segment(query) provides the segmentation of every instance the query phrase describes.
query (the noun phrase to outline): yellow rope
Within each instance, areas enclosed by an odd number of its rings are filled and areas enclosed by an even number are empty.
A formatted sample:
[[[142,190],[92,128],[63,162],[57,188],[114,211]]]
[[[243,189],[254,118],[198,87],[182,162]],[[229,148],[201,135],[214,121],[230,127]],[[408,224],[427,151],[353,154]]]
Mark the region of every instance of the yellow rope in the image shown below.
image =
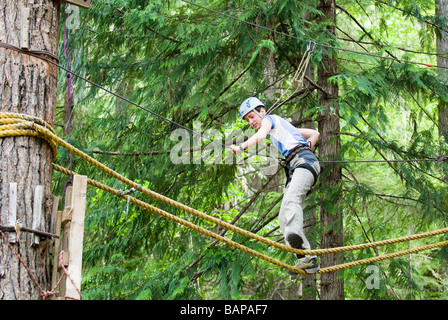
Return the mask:
[[[141,207],[185,226],[193,230],[195,230],[207,236],[220,241],[240,250],[286,269],[296,273],[307,274],[301,269],[299,269],[277,260],[247,247],[231,240],[226,237],[220,235],[205,229],[190,222],[185,220],[147,203],[125,194],[115,189],[91,179],[87,179],[88,184],[131,202]],[[70,171],[60,166],[53,164],[54,169],[63,173],[69,176]]]
[[[235,248],[288,270],[304,275],[310,275],[303,270],[294,266],[291,266],[245,246],[235,242],[225,237],[205,229],[183,219],[173,215],[165,211],[123,193],[115,189],[88,178],[88,184],[131,202],[143,208],[153,212],[201,233],[207,236],[214,238]],[[387,254],[365,259],[337,265],[323,268],[318,271],[317,274],[332,272],[347,268],[365,264],[369,264],[380,261],[426,250],[447,245],[448,245],[448,241],[447,241],[437,243],[393,253]],[[70,171],[58,165],[53,164],[53,168],[58,171],[67,175],[70,175]]]
[[[29,122],[23,121],[20,115],[16,115],[15,122],[22,124],[22,127],[27,128],[26,132],[31,132],[33,136],[38,136],[43,138],[47,141],[49,140],[61,146],[77,155],[82,159],[88,162],[107,174],[120,181],[158,200],[166,203],[172,206],[192,214],[233,231],[258,241],[293,253],[306,254],[312,254],[307,250],[303,250],[295,249],[260,236],[221,220],[194,209],[148,189],[123,176],[74,147],[58,137],[44,127],[34,123],[32,126]],[[0,126],[0,137],[6,136],[21,135],[22,132],[18,130],[10,130],[9,127],[7,131],[3,132],[3,126]],[[4,113],[0,113],[0,118],[4,117]],[[13,117],[7,114],[8,119]]]
[[[328,267],[322,268],[319,273],[332,272],[365,264],[369,264],[383,260],[395,258],[401,256],[415,253],[439,247],[448,246],[448,240],[440,242],[423,246],[402,251],[386,254],[381,255],[374,257],[342,264],[332,266]]]
[[[25,115],[13,113],[0,113],[0,138],[14,136],[32,136],[40,138],[45,140],[50,146],[52,150],[53,156],[53,161],[57,155],[57,145],[52,138],[51,140],[47,135],[42,135],[35,129],[35,125],[38,125],[42,127],[48,132],[53,135],[55,135],[54,129],[44,121],[36,117]]]
[[[164,202],[172,206],[224,227],[230,230],[271,246],[290,252],[308,255],[318,255],[332,253],[337,253],[380,246],[395,243],[423,238],[448,232],[448,228],[392,239],[350,246],[324,249],[310,250],[301,250],[292,248],[257,235],[180,203],[155,192],[140,185],[114,171],[66,142],[55,135],[53,130],[44,122],[36,118],[19,114],[5,113],[0,113],[0,118],[4,122],[0,122],[0,137],[6,137],[24,135],[29,135],[39,137],[50,143],[55,158],[57,150],[57,144],[72,152],[107,174],[128,185],[156,199]],[[119,191],[90,180],[91,184],[115,194],[136,204],[154,212],[234,247],[242,251],[246,252],[294,272],[304,274],[303,270],[293,267],[246,247],[231,240],[202,228],[169,213],[127,195],[121,195]],[[321,269],[320,273],[328,272],[353,265],[363,264],[359,260],[351,263],[339,265]],[[372,258],[364,260],[373,262],[388,258],[391,254]],[[407,254],[408,251],[398,252],[392,255],[396,256]],[[439,246],[446,245],[446,242],[441,242],[430,246]],[[427,250],[426,246],[410,250]],[[63,168],[55,165],[55,169],[62,171]]]

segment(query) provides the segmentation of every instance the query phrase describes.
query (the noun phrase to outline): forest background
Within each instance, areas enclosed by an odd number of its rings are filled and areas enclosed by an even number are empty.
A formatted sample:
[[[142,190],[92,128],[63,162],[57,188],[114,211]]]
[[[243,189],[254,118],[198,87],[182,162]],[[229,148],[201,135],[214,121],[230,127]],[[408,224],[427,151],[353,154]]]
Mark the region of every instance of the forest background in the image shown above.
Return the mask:
[[[223,137],[230,131],[241,132],[249,127],[238,118],[238,106],[248,96],[257,96],[269,107],[279,100],[283,104],[274,111],[299,127],[310,127],[321,131],[321,140],[315,152],[320,160],[406,160],[434,158],[446,154],[447,122],[447,11],[448,1],[418,0],[410,1],[302,1],[292,0],[270,1],[252,0],[224,1],[94,0],[89,11],[70,7],[61,11],[60,42],[61,64],[94,82],[188,128],[200,124],[200,131]],[[292,277],[283,269],[223,244],[213,244],[212,239],[94,188],[88,187],[82,290],[85,299],[446,299],[448,292],[447,249],[438,248],[377,263],[340,270],[331,281],[320,275]],[[178,127],[77,78],[72,81],[72,98],[68,104],[66,72],[59,72],[56,130],[74,145],[114,170],[144,186],[187,205],[275,241],[284,242],[276,221],[286,176],[279,166],[272,175],[260,157],[241,163],[214,163],[207,161],[213,153],[203,151],[211,140],[191,135],[191,148],[200,146],[202,161],[173,164],[171,151],[179,142],[171,137]],[[307,235],[314,249],[323,247],[326,240],[336,241],[332,246],[351,245],[393,238],[447,227],[446,161],[411,161],[407,162],[362,162],[321,164],[324,172],[306,202],[305,223]],[[133,191],[73,156],[73,170],[123,191],[210,230],[222,232],[221,228]],[[334,256],[340,263],[362,259],[445,240],[446,235],[370,249],[352,251]],[[293,255],[263,245],[232,232],[226,232],[227,237],[289,264],[295,264]],[[291,79],[311,40],[316,42],[302,87],[289,98]],[[54,172],[54,194],[62,194],[67,177]],[[71,161],[68,152],[61,149],[56,163],[68,167]],[[323,144],[334,145],[335,154],[323,152]],[[335,9],[335,20],[324,11],[330,7]],[[64,24],[67,13],[68,29],[64,43]],[[330,118],[336,124],[330,130],[326,125]],[[223,147],[222,154],[231,157],[230,151]]]

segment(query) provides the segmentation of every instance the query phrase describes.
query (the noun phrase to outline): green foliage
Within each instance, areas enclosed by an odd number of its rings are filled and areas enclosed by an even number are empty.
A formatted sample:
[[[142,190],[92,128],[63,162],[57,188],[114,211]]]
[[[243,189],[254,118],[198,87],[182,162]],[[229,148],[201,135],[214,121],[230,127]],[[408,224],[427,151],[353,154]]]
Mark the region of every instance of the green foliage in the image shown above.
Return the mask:
[[[296,38],[309,39],[336,47],[387,57],[435,64],[434,55],[425,55],[417,52],[434,52],[437,29],[447,18],[434,16],[433,5],[425,1],[342,1],[337,3],[351,14],[338,11],[338,39],[328,34],[327,27],[333,23],[323,20],[316,1],[289,0],[269,2],[259,0],[201,1],[195,3],[226,14],[221,15],[181,1],[93,0],[91,10],[81,12],[81,28],[70,31],[71,70],[146,108],[191,129],[196,121],[201,121],[201,133],[213,128],[216,136],[247,129],[238,118],[238,106],[246,96],[257,95],[269,106],[282,94],[277,88],[287,88],[308,42]],[[85,299],[269,299],[276,295],[282,286],[293,287],[302,280],[288,277],[286,271],[224,245],[211,245],[213,240],[89,186],[82,289]],[[276,221],[284,179],[282,170],[267,187],[268,178],[261,163],[230,164],[205,162],[173,164],[168,151],[177,143],[169,138],[178,127],[74,77],[73,86],[74,98],[72,143],[102,163],[142,185],[173,199],[229,222],[251,203],[236,225],[274,240],[282,240]],[[330,77],[339,87],[337,103],[340,120],[341,151],[338,158],[351,160],[418,159],[446,154],[446,143],[437,135],[437,99],[448,101],[447,87],[436,70],[416,65],[317,46],[311,57],[310,77],[316,79],[325,53],[338,58],[338,73]],[[305,217],[309,239],[315,249],[320,247],[323,229],[319,221],[319,209],[324,208],[330,212],[343,211],[344,245],[356,244],[446,227],[447,195],[445,183],[447,163],[425,162],[343,164],[343,180],[331,188],[318,182],[307,202]],[[343,271],[347,299],[446,299],[446,249],[380,262],[380,289],[367,289],[366,265]],[[291,100],[276,110],[279,115],[295,121],[308,116],[315,121],[320,121],[319,91],[310,86],[309,92]],[[214,232],[222,232],[221,228],[134,191],[133,196]],[[123,191],[130,189],[75,157],[73,161],[73,170]],[[228,231],[229,238],[282,261],[294,264],[294,256],[257,243]],[[344,259],[351,261],[407,249],[408,243],[374,249],[344,253]],[[66,100],[66,76],[62,71],[59,75],[58,133],[68,140],[67,131],[63,132]],[[61,194],[67,177],[54,173],[54,194]],[[56,162],[68,168],[70,155],[61,148]],[[203,148],[211,142],[204,137],[193,146],[194,137],[190,134],[190,146]],[[413,241],[412,246],[424,245],[437,239]],[[277,30],[280,34],[252,24]],[[323,175],[332,167],[325,165]],[[251,24],[232,19],[229,15]]]

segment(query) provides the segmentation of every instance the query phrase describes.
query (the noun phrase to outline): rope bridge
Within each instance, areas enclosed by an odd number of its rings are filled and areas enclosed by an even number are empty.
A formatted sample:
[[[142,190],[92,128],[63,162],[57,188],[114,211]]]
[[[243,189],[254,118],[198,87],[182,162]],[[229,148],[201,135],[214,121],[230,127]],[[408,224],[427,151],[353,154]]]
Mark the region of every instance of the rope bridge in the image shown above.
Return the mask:
[[[32,116],[13,113],[0,113],[0,138],[16,136],[33,136],[43,139],[50,145],[54,160],[57,154],[57,146],[61,146],[110,176],[143,193],[167,204],[235,232],[265,244],[288,252],[306,255],[319,255],[344,252],[381,246],[439,235],[448,233],[448,228],[391,239],[349,246],[311,250],[303,250],[292,248],[286,245],[270,240],[197,210],[144,187],[118,173],[58,137],[50,126],[42,120]],[[158,208],[91,179],[88,179],[88,184],[122,198],[143,208],[203,234],[240,250],[290,271],[304,275],[308,275],[304,270],[287,264],[233,241],[228,238],[210,231]],[[448,241],[443,241],[424,246],[365,259],[322,268],[320,269],[319,274],[336,271],[360,265],[372,263],[401,256],[448,245]],[[53,169],[70,176],[70,171],[53,163]]]

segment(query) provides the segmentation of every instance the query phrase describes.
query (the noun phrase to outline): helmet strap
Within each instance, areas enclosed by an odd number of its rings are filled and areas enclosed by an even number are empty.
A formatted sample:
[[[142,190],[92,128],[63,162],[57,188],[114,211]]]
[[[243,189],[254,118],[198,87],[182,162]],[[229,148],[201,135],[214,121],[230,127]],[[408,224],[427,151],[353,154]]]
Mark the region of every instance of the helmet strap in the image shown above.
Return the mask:
[[[261,115],[255,108],[251,111],[253,111],[259,116],[260,116],[261,119],[265,118],[263,117],[265,116]]]

